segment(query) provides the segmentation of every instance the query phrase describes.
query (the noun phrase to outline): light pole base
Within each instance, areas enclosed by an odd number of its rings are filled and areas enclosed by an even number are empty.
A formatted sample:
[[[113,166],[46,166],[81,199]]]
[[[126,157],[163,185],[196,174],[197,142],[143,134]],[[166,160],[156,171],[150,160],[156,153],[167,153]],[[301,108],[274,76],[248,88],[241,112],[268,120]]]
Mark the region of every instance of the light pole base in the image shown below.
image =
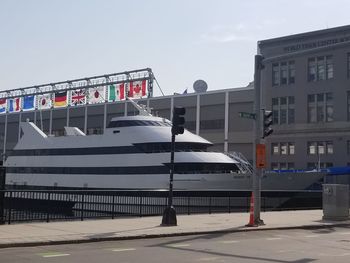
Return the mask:
[[[177,226],[177,223],[176,212],[173,206],[169,207],[168,207],[164,210],[163,215],[161,226]]]

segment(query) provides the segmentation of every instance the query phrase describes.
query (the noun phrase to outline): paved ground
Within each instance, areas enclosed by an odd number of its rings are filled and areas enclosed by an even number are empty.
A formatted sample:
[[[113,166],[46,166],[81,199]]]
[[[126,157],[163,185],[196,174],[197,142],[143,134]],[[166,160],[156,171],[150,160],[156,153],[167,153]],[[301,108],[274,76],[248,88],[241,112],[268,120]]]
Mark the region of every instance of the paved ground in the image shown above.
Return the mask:
[[[22,263],[58,262],[72,263],[79,262],[90,263],[101,262],[137,262],[152,263],[207,262],[275,262],[279,263],[296,262],[302,263],[313,262],[330,262],[335,263],[350,262],[350,227],[330,227],[321,229],[299,229],[256,231],[244,231],[232,233],[216,233],[176,237],[165,237],[149,239],[127,240],[77,244],[30,247],[21,247],[0,249],[0,262]]]
[[[228,232],[249,231],[253,230],[276,229],[301,228],[320,227],[341,225],[345,226],[350,225],[350,221],[322,221],[322,210],[309,210],[302,211],[264,212],[261,217],[267,225],[258,227],[250,228],[244,227],[250,217],[248,213],[215,214],[185,215],[177,216],[178,226],[168,227],[164,227],[160,226],[161,220],[161,216],[154,217],[134,218],[123,218],[117,219],[65,222],[38,223],[7,225],[0,225],[0,247],[41,245],[83,242],[101,241],[123,239],[132,239],[136,238],[168,236]]]

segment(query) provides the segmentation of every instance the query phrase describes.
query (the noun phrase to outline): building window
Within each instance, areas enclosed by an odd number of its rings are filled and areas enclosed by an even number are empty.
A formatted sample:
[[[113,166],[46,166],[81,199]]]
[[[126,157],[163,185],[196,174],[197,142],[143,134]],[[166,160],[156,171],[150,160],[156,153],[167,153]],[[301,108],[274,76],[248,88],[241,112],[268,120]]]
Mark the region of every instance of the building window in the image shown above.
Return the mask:
[[[275,86],[279,85],[279,64],[277,63],[273,63],[272,66],[272,85]]]
[[[286,61],[278,63],[273,63],[272,66],[272,85],[275,86],[290,84],[294,84],[295,82],[295,71],[296,73],[295,66],[295,62],[293,61]]]
[[[347,56],[347,73],[349,79],[350,77],[350,53],[348,53]]]
[[[347,94],[347,120],[350,121],[350,91],[348,91]]]
[[[333,58],[330,54],[329,56],[322,56],[310,58],[308,60],[308,81],[320,81],[328,79],[333,79],[334,75],[334,69]]]
[[[295,65],[294,61],[289,61],[289,74],[288,78],[289,80],[289,84],[294,84],[295,82]]]
[[[333,167],[333,163],[329,162],[308,162],[307,165],[307,169],[323,169],[331,167]]]
[[[272,155],[294,155],[295,153],[295,144],[291,142],[282,142],[280,143],[272,143],[271,145],[271,149]]]
[[[325,155],[325,154],[329,155],[333,154],[333,142],[331,141],[313,141],[307,143],[307,153],[310,155]]]
[[[332,56],[327,56],[326,59],[326,78],[329,79],[333,79],[334,71],[333,64],[333,60]]]
[[[273,162],[272,164],[271,162],[271,170],[278,170],[279,168],[278,163]]]
[[[279,144],[277,143],[272,143],[271,146],[272,155],[279,155]]]
[[[282,162],[278,163],[276,162],[272,162],[271,165],[271,170],[294,170],[295,168],[295,167],[294,163],[290,162]]]
[[[333,94],[331,93],[322,93],[318,94],[314,94],[308,95],[308,122],[310,123],[323,122],[332,122],[333,120]]]
[[[288,149],[289,155],[294,155],[295,153],[295,144],[293,143],[289,143],[288,145]]]
[[[291,124],[295,122],[295,104],[294,97],[290,96],[286,97],[272,98],[272,106],[273,120],[273,124]]]

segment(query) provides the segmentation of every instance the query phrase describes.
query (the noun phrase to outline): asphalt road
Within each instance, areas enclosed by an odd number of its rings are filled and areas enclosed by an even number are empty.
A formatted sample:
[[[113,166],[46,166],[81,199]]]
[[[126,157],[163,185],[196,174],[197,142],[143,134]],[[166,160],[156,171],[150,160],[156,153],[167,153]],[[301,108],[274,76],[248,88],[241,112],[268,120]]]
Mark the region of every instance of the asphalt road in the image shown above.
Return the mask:
[[[146,239],[90,243],[65,245],[0,249],[0,263],[36,262],[62,262],[66,263],[75,262],[94,263],[113,262],[124,263],[128,262],[132,263],[137,262],[149,263],[212,262],[296,262],[300,263],[315,262],[350,262],[350,226],[346,228],[342,227],[307,230],[278,230],[243,232],[224,234],[213,234],[193,236]]]

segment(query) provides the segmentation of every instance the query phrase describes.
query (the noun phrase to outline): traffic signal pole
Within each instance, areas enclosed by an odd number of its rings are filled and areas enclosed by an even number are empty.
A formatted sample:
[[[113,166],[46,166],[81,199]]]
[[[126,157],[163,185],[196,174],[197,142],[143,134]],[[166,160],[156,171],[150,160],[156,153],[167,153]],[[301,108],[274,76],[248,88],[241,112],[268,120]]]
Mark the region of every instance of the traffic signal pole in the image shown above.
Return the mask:
[[[263,67],[262,63],[263,57],[260,55],[255,55],[255,59],[254,82],[254,89],[255,93],[254,106],[255,119],[253,127],[254,127],[254,148],[253,161],[254,165],[253,174],[253,184],[252,188],[254,197],[254,225],[262,225],[264,221],[260,218],[261,206],[261,184],[262,170],[259,168],[257,168],[257,160],[256,151],[257,145],[261,143],[261,133],[262,129],[261,124],[262,124],[261,117],[261,75],[261,71]]]
[[[172,124],[171,135],[171,145],[170,168],[169,191],[168,200],[168,204],[163,213],[162,221],[161,226],[176,226],[177,224],[176,212],[173,206],[173,180],[175,167],[174,163],[175,147],[175,136],[184,133],[184,128],[185,120],[184,116],[186,112],[185,108],[181,107],[174,107],[173,112]]]
[[[175,144],[175,134],[172,134],[171,147],[171,165],[170,172],[169,189],[168,206],[168,207],[172,207],[173,205],[173,185],[174,167],[174,162]]]

